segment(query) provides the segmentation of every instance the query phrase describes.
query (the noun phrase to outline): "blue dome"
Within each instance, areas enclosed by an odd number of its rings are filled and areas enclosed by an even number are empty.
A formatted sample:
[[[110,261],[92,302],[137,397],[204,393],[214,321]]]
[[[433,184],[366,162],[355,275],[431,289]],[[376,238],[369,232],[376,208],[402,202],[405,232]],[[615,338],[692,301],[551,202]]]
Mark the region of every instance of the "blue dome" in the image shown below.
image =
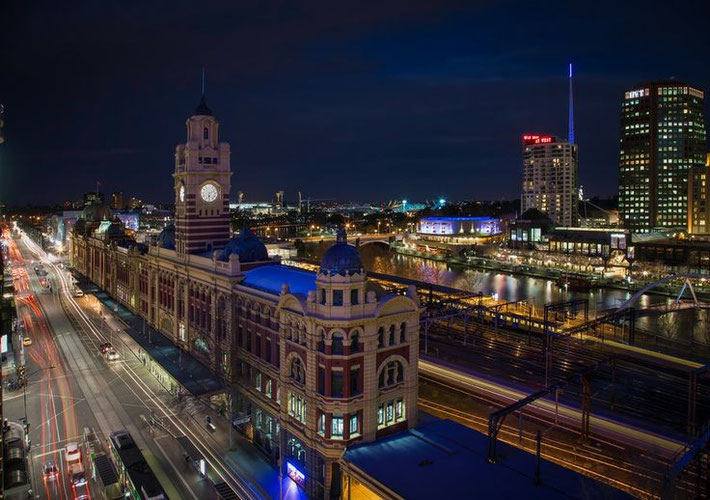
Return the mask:
[[[268,253],[266,247],[248,227],[244,227],[242,231],[238,237],[232,237],[224,248],[222,252],[221,260],[228,261],[231,254],[236,253],[239,257],[240,262],[261,262],[269,260]]]
[[[320,268],[320,272],[324,274],[331,275],[339,274],[342,275],[348,275],[362,272],[363,266],[361,258],[357,249],[347,243],[347,236],[345,230],[341,227],[338,232],[337,236],[336,243],[326,251],[321,261]]]
[[[165,248],[171,250],[175,250],[175,225],[172,223],[170,223],[161,231],[157,239],[157,243],[159,247]]]

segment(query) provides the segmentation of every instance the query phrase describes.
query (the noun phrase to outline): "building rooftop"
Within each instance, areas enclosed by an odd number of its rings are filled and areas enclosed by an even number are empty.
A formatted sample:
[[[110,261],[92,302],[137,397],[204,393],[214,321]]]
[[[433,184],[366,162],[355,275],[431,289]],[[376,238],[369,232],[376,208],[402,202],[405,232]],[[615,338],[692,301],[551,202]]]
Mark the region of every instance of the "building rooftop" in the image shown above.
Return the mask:
[[[498,463],[492,464],[487,461],[488,440],[487,436],[453,421],[436,419],[429,417],[430,421],[418,427],[374,442],[348,448],[345,454],[345,460],[401,497],[409,499],[426,499],[444,496],[448,498],[538,498],[542,499],[565,498],[629,498],[626,494],[545,460],[541,462],[541,485],[534,485],[536,456],[498,442]]]
[[[484,221],[490,221],[499,220],[498,218],[485,216],[478,216],[474,217],[468,216],[454,217],[438,216],[433,217],[426,217],[421,220],[424,221]]]
[[[284,283],[289,285],[291,293],[307,295],[310,290],[316,290],[316,283],[315,285],[316,274],[311,272],[292,267],[280,265],[263,265],[245,272],[246,277],[240,284],[247,287],[277,295],[281,293],[281,288]]]

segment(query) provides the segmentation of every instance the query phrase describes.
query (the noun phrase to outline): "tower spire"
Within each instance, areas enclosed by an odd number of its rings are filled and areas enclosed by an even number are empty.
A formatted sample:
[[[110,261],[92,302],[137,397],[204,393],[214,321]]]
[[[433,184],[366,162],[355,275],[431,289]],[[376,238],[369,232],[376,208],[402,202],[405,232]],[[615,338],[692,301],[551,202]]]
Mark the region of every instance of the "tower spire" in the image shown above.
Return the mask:
[[[574,118],[573,95],[573,67],[572,63],[569,63],[569,105],[568,128],[568,140],[571,144],[575,144],[574,131]]]
[[[202,76],[201,81],[201,94],[203,98],[205,94],[205,69],[203,65],[201,76]]]

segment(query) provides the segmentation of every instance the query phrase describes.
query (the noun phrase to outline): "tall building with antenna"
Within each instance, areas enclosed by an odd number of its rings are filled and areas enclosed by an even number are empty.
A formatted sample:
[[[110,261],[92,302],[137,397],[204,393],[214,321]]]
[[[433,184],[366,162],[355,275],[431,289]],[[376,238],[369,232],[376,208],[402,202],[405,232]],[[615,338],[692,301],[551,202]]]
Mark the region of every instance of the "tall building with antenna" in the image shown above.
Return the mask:
[[[523,134],[523,172],[521,202],[521,209],[523,213],[528,210],[534,208],[548,215],[554,224],[561,226],[575,226],[578,222],[578,171],[577,146],[574,142],[574,115],[573,111],[572,64],[569,64],[569,95],[568,140],[550,135],[532,134]]]

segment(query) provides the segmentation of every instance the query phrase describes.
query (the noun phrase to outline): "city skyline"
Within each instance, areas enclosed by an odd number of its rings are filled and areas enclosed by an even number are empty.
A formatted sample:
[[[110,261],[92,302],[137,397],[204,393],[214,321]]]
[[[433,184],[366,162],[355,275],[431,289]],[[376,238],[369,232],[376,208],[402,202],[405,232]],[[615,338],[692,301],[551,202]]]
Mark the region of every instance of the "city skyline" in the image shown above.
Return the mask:
[[[289,200],[298,190],[311,197],[333,197],[368,201],[402,198],[490,199],[519,197],[519,182],[500,182],[520,178],[520,135],[526,133],[567,135],[567,63],[575,62],[575,114],[580,183],[590,195],[611,196],[617,191],[619,111],[624,90],[640,82],[673,76],[707,90],[710,74],[700,62],[702,43],[687,44],[687,37],[640,43],[634,40],[651,13],[637,12],[637,23],[590,46],[587,41],[597,22],[615,23],[631,12],[631,7],[617,7],[610,21],[593,12],[584,24],[569,27],[565,22],[581,15],[574,7],[557,10],[554,19],[548,15],[556,6],[462,7],[455,3],[434,7],[423,5],[331,10],[312,5],[296,9],[287,16],[246,8],[210,7],[197,22],[188,9],[172,12],[170,29],[153,23],[155,6],[88,7],[53,13],[51,9],[29,15],[22,7],[9,8],[11,24],[2,34],[13,41],[8,59],[11,77],[0,82],[0,99],[6,107],[5,147],[0,153],[3,178],[0,199],[9,203],[71,200],[94,185],[77,186],[76,178],[101,180],[104,192],[127,191],[142,199],[168,203],[172,187],[163,179],[171,169],[170,154],[182,134],[178,125],[199,98],[201,66],[207,67],[207,101],[225,122],[220,134],[233,146],[233,199],[239,189],[252,200],[270,198],[274,190],[284,189]],[[507,34],[504,19],[512,13],[538,20],[542,26],[558,26],[553,36],[529,27]],[[30,40],[29,19],[55,41],[51,50],[43,50],[45,42]],[[684,21],[688,33],[703,33],[687,25],[700,22],[701,15]],[[70,26],[93,20],[80,34]],[[567,42],[563,48],[553,42],[561,33]],[[682,43],[685,52],[668,57]],[[669,22],[681,13],[667,12]],[[645,51],[631,50],[638,43]],[[29,57],[38,64],[23,64]]]

